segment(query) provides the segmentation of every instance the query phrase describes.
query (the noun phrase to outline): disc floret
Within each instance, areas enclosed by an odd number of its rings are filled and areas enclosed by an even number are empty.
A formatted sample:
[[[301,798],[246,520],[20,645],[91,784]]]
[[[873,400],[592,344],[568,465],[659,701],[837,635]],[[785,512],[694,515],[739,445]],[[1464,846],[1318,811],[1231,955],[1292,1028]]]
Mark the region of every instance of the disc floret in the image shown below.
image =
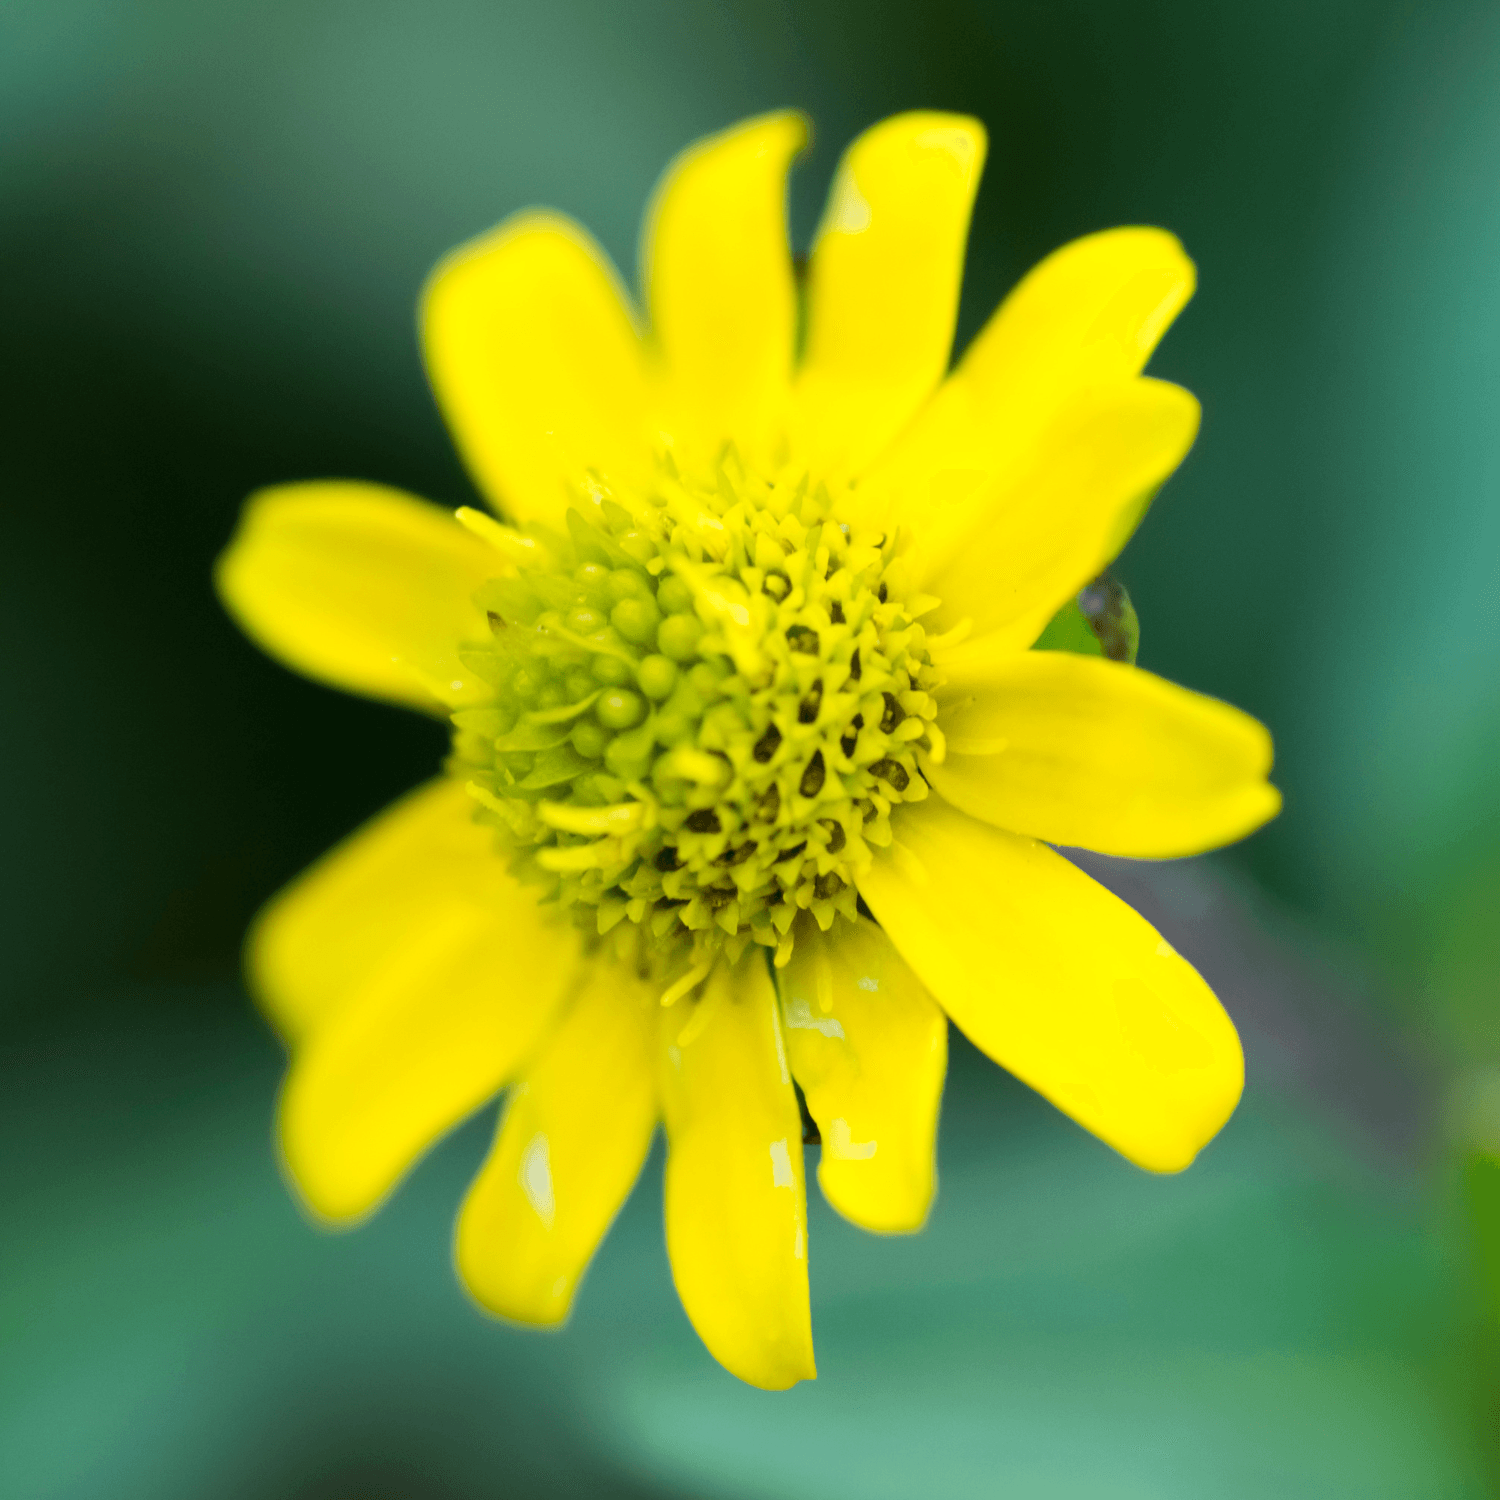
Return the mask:
[[[937,601],[911,596],[903,583],[899,535],[851,533],[828,489],[796,474],[757,475],[728,453],[707,477],[687,475],[667,456],[645,496],[626,496],[596,481],[567,514],[567,533],[516,532],[469,511],[460,517],[495,544],[509,565],[476,596],[491,625],[489,639],[464,649],[464,661],[494,689],[494,704],[455,714],[454,759],[523,878],[546,885],[548,895],[598,935],[612,933],[647,954],[706,962],[722,949],[734,960],[751,940],[789,958],[795,916],[806,909],[824,929],[856,914],[855,880],[877,847],[889,843],[892,808],[928,795],[916,754],[943,755],[933,692],[938,683],[918,617]]]

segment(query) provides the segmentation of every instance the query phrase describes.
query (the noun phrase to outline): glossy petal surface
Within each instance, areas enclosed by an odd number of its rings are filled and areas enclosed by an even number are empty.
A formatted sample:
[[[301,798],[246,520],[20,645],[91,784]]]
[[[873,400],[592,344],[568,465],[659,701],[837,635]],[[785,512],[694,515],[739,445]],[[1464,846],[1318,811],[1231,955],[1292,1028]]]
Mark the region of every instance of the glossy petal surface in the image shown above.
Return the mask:
[[[1281,797],[1266,781],[1272,758],[1271,736],[1256,720],[1223,702],[1183,689],[1134,666],[1062,652],[999,653],[952,674],[942,689],[940,721],[948,746],[945,761],[923,767],[934,788],[960,809],[997,826],[1051,842],[1133,857],[1173,857],[1201,852],[1237,840],[1275,815]]]
[[[934,1194],[936,1129],[947,1058],[947,1019],[881,930],[865,918],[823,934],[814,928],[799,936],[790,962],[779,976],[788,1058],[823,1140],[817,1178],[826,1198],[846,1218],[866,1229],[889,1233],[912,1232],[924,1224]]]
[[[1222,1125],[1240,1098],[1244,1061],[1233,1025],[1199,975],[1134,911],[1045,845],[988,827],[937,799],[901,811],[892,847],[877,855],[859,890],[894,944],[947,1012],[976,1045],[1138,1165],[1159,1172],[1181,1171]]]
[[[507,516],[559,525],[591,469],[628,481],[644,475],[649,465],[646,382],[640,341],[617,278],[602,253],[582,230],[561,216],[528,212],[451,253],[435,270],[422,296],[422,333],[429,378],[459,449],[481,488]]]
[[[486,635],[486,622],[470,601],[474,590],[503,569],[494,551],[458,524],[450,512],[381,485],[334,481],[283,486],[258,492],[246,503],[237,532],[215,566],[218,594],[237,623],[262,648],[298,672],[345,690],[433,711],[474,701],[489,692],[458,660],[457,646]]]
[[[745,452],[755,452],[767,436],[768,424],[780,416],[791,376],[797,309],[787,231],[786,177],[790,162],[807,141],[806,120],[794,112],[781,112],[745,122],[690,147],[667,169],[648,222],[643,259],[651,322],[673,405],[701,440],[713,445],[730,438]]]
[[[1144,378],[1090,391],[1076,401],[1034,449],[1031,464],[994,488],[960,550],[920,574],[921,586],[943,601],[932,617],[935,630],[951,629],[968,620],[973,634],[954,652],[954,660],[1007,647],[1022,650],[1033,642],[1059,607],[1102,570],[1123,544],[1143,502],[1180,462],[1197,434],[1200,407],[1190,393],[1167,383]]]
[[[985,155],[985,134],[979,122],[959,115],[915,111],[892,117],[867,130],[851,145],[839,166],[809,265],[807,342],[796,395],[794,435],[818,460],[843,473],[856,476],[891,441],[942,379],[950,356],[970,214]]]
[[[375,1207],[426,1148],[501,1088],[540,1040],[578,963],[578,940],[572,929],[549,925],[532,891],[513,881],[487,845],[487,832],[460,822],[462,787],[435,782],[329,856],[277,902],[261,923],[252,962],[274,1012],[314,1023],[296,1044],[280,1103],[279,1137],[287,1170],[314,1212],[332,1221],[356,1219]],[[472,834],[485,839],[482,867]]]
[[[869,474],[862,488],[879,521],[906,519],[936,557],[951,555],[984,511],[986,492],[1028,463],[1032,448],[1084,390],[1129,380],[1143,369],[1152,349],[1195,289],[1195,269],[1175,237],[1155,228],[1129,227],[1105,231],[1070,242],[1039,263],[1009,294],[934,397]]]
[[[640,1173],[657,1121],[655,1078],[656,991],[639,984],[630,973],[599,961],[590,969],[554,1033],[510,1093],[494,1147],[468,1194],[457,1224],[455,1254],[460,1275],[473,1296],[491,1312],[522,1322],[552,1325],[566,1319],[582,1274]]]
[[[665,1182],[666,1236],[675,1284],[688,1317],[713,1356],[737,1377],[765,1389],[782,1389],[814,1376],[807,1270],[807,1233],[801,1121],[788,1070],[776,998],[761,955],[753,951],[733,970],[720,963],[698,1001],[678,1003],[662,1011],[659,1048],[662,1104],[669,1148]]]

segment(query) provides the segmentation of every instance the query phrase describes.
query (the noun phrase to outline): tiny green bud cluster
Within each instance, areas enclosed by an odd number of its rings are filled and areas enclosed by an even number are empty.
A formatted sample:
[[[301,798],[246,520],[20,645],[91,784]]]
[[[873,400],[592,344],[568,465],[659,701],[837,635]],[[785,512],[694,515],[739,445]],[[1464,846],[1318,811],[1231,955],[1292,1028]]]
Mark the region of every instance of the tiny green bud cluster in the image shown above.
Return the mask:
[[[933,692],[938,682],[917,616],[936,601],[908,597],[895,538],[850,536],[827,489],[797,476],[748,474],[730,452],[707,479],[685,477],[667,457],[645,497],[623,497],[598,483],[567,516],[567,536],[533,528],[518,533],[465,512],[469,524],[495,542],[511,565],[476,596],[491,625],[489,640],[463,648],[464,662],[495,690],[492,705],[455,713],[454,764],[514,858],[518,872],[601,936],[629,923],[639,954],[705,961],[723,949],[733,961],[751,940],[789,958],[796,915],[807,910],[823,929],[857,914],[855,881],[876,848],[889,843],[892,808],[928,795],[916,751],[942,753]]]

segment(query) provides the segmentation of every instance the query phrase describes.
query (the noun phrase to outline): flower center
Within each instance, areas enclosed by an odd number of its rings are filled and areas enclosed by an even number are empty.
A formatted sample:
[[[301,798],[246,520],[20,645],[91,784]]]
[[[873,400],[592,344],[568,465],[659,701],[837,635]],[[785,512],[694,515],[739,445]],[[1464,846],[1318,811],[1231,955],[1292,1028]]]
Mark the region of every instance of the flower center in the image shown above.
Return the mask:
[[[466,663],[495,689],[493,706],[455,713],[454,765],[515,857],[518,873],[600,935],[616,930],[639,949],[706,962],[723,949],[733,961],[751,940],[789,958],[795,915],[808,910],[823,929],[856,915],[855,880],[877,847],[889,842],[892,809],[927,795],[915,751],[936,744],[934,673],[916,616],[937,601],[908,597],[895,536],[852,536],[827,489],[791,472],[769,478],[746,471],[731,451],[707,477],[683,475],[668,455],[645,495],[625,497],[597,482],[567,518],[567,536],[532,527],[521,533],[476,521],[514,560],[514,571],[487,584],[477,597],[491,625],[490,639],[463,652]]]

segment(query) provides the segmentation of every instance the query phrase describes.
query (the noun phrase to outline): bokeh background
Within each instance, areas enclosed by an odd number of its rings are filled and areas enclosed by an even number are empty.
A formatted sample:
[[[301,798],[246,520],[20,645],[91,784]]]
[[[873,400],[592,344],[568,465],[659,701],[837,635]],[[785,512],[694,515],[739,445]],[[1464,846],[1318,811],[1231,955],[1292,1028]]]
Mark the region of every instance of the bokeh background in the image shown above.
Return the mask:
[[[1500,1074],[1500,348],[1500,9],[1490,0],[555,0],[7,0],[0,4],[0,882],[0,1494],[20,1500],[479,1500],[483,1497],[1007,1497],[1064,1500],[1303,1496],[1446,1500],[1500,1493]],[[659,1159],[652,1160],[561,1336],[500,1328],[470,1308],[449,1273],[450,1214],[492,1127],[480,1119],[443,1145],[371,1226],[337,1239],[306,1225],[279,1183],[268,1132],[281,1055],[238,984],[239,935],[260,900],[437,761],[438,728],[294,679],[239,639],[213,601],[208,571],[251,487],[297,477],[367,476],[456,504],[472,498],[426,391],[414,344],[414,293],[437,255],[524,204],[553,203],[585,220],[630,275],[642,202],[672,152],[738,117],[791,103],[812,112],[819,132],[792,190],[794,236],[805,246],[838,150],[864,124],[907,106],[977,113],[993,142],[972,236],[961,341],[1030,263],[1071,236],[1121,222],[1169,226],[1199,261],[1201,290],[1152,365],[1202,395],[1204,433],[1119,567],[1143,617],[1143,665],[1251,708],[1275,730],[1286,814],[1247,845],[1208,861],[1091,867],[1138,902],[1219,987],[1246,1037],[1252,1078],[1242,1111],[1187,1175],[1147,1178],[958,1043],[944,1111],[939,1208],[915,1240],[863,1237],[814,1201],[812,1276],[821,1379],[780,1397],[740,1387],[701,1350],[673,1298],[660,1235]]]

